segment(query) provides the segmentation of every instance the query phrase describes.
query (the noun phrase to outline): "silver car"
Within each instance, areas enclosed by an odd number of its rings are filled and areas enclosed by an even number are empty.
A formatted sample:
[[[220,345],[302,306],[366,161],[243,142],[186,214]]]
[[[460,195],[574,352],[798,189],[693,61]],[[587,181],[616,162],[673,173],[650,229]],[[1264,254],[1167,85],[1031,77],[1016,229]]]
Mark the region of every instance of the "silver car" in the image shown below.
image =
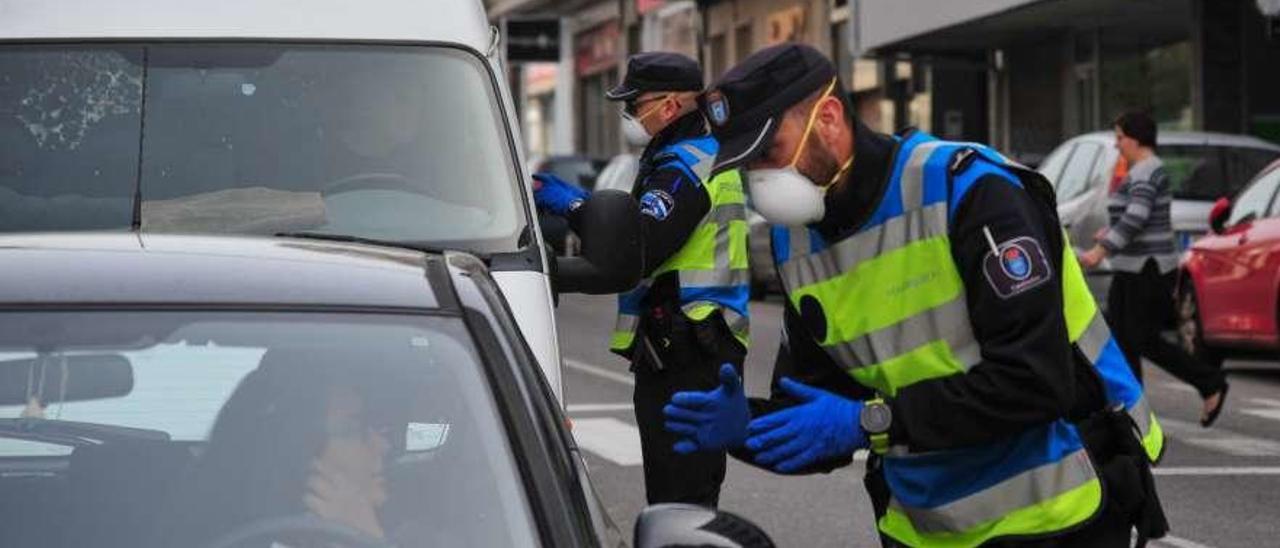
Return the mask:
[[[1188,247],[1192,240],[1208,232],[1207,217],[1213,202],[1219,197],[1235,195],[1258,171],[1280,156],[1280,146],[1253,137],[1204,132],[1170,132],[1159,133],[1157,150],[1171,178],[1174,197],[1171,210],[1172,221],[1180,250]],[[1093,244],[1095,233],[1109,225],[1106,199],[1124,173],[1112,131],[1100,131],[1075,137],[1060,145],[1044,160],[1039,169],[1055,186],[1060,220],[1067,229],[1074,247],[1085,250]],[[1106,288],[1109,283],[1108,265],[1104,263],[1101,268],[1090,274],[1088,283],[1101,302],[1105,302]]]

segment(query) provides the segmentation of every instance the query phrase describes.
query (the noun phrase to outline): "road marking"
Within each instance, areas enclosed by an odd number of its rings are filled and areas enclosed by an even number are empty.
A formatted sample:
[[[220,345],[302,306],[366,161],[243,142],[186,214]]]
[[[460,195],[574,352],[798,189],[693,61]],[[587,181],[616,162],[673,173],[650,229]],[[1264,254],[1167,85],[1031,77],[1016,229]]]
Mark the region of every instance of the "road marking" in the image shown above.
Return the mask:
[[[1181,392],[1193,393],[1199,395],[1198,391],[1194,388],[1180,382],[1174,382],[1171,381],[1162,383],[1162,386],[1168,389]]]
[[[1280,400],[1269,398],[1251,398],[1248,400],[1251,404],[1262,406],[1242,409],[1241,413],[1257,417],[1271,420],[1280,421]]]
[[[643,463],[639,432],[637,428],[627,423],[614,418],[585,418],[574,419],[572,432],[580,447],[602,458],[621,466],[637,466]]]
[[[591,413],[606,412],[629,411],[633,410],[633,405],[628,403],[601,403],[589,404],[570,404],[566,406],[567,413]]]
[[[1196,424],[1170,418],[1161,418],[1160,422],[1166,432],[1172,437],[1182,442],[1235,456],[1250,457],[1280,457],[1280,442],[1267,439],[1254,437],[1219,428],[1207,430]]]
[[[1210,546],[1186,539],[1170,535],[1166,535],[1165,537],[1150,542],[1157,546],[1170,546],[1176,548],[1211,548]]]
[[[1280,475],[1280,467],[1251,467],[1247,466],[1233,467],[1199,467],[1189,466],[1187,467],[1157,467],[1152,469],[1152,474],[1158,476],[1236,476],[1259,475]]]
[[[580,361],[566,358],[563,361],[566,367],[585,373],[631,386],[634,386],[634,378],[629,374],[625,374],[603,368]]]

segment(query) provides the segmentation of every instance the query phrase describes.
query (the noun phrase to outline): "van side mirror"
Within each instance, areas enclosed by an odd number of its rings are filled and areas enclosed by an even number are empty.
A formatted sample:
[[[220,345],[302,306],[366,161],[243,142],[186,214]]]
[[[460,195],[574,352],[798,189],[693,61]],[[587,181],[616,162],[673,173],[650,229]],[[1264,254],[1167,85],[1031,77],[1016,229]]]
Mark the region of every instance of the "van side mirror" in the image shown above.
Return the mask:
[[[774,548],[775,544],[763,530],[750,521],[731,513],[690,504],[667,503],[650,506],[643,511],[636,521],[633,544],[634,548],[668,548],[702,546],[733,546],[745,548]]]
[[[617,190],[602,190],[592,194],[579,211],[579,228],[581,243],[581,255],[576,257],[556,257],[554,285],[557,292],[566,293],[609,294],[627,292],[639,283],[643,269],[643,255],[641,245],[641,225],[638,206],[629,193]]]
[[[1230,215],[1232,210],[1231,201],[1227,198],[1223,197],[1218,199],[1213,205],[1209,214],[1209,227],[1214,234],[1222,234],[1226,227],[1226,222]]]

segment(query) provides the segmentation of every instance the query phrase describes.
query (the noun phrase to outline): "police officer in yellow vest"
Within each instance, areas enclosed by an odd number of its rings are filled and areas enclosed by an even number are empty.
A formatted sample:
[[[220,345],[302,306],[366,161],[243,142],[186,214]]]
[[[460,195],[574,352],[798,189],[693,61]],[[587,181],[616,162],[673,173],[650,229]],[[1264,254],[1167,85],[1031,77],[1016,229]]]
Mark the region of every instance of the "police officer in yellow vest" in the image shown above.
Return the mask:
[[[770,399],[747,399],[733,371],[725,369],[717,390],[679,392],[665,409],[668,429],[682,436],[677,451],[732,450],[737,457],[782,474],[822,472],[850,463],[854,450],[869,448],[866,482],[885,546],[1126,546],[1134,529],[1141,538],[1161,536],[1167,527],[1149,472],[1164,447],[1160,427],[1087,289],[1057,219],[1051,190],[1040,176],[979,144],[940,141],[918,130],[893,136],[874,133],[854,119],[831,62],[809,46],[790,44],[761,50],[727,73],[704,96],[704,110],[721,147],[717,170],[744,166],[756,209],[773,223],[773,250],[786,293],[785,332]]]
[[[664,430],[662,408],[676,391],[715,388],[719,366],[727,362],[740,371],[748,340],[747,306],[749,289],[744,192],[736,169],[710,176],[718,148],[698,107],[697,99],[703,87],[702,69],[693,59],[675,53],[642,53],[629,58],[625,81],[607,93],[607,99],[624,103],[623,131],[633,146],[644,146],[633,194],[640,206],[645,276],[636,289],[619,297],[619,312],[609,349],[631,360],[635,377],[634,406],[641,439],[648,502],[683,502],[716,506],[725,472],[724,450],[684,455],[671,450],[678,437]],[[539,174],[535,199],[541,208],[569,216],[569,221],[590,196],[547,174]],[[605,236],[580,233],[583,239]]]

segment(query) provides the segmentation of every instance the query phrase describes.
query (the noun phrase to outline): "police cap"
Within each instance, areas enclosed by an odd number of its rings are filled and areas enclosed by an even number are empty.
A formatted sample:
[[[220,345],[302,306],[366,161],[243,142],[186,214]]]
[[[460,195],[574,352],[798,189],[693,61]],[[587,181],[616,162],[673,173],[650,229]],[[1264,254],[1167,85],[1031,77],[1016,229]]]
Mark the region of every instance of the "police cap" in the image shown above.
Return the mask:
[[[614,101],[628,101],[645,92],[700,92],[703,88],[703,78],[702,69],[696,61],[684,55],[666,52],[650,52],[633,55],[629,58],[626,74],[622,83],[606,93],[606,99]]]
[[[824,54],[809,45],[787,43],[763,49],[749,56],[714,83],[701,100],[704,113],[720,145],[715,170],[741,166],[767,151],[785,113],[793,106],[829,85],[836,77],[835,67]]]

